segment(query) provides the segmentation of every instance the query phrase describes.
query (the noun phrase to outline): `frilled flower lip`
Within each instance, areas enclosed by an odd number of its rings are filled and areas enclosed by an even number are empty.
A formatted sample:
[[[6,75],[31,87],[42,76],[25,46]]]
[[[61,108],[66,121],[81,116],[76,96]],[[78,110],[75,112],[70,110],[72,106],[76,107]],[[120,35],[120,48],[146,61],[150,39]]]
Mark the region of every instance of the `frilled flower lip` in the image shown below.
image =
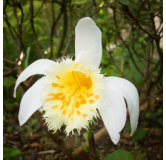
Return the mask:
[[[61,63],[57,63],[56,66],[51,66],[48,71],[46,75],[46,82],[43,89],[45,91],[41,95],[41,99],[44,99],[43,104],[40,110],[46,112],[43,116],[47,125],[50,130],[54,130],[55,133],[58,128],[59,130],[64,123],[66,128],[64,130],[66,133],[68,135],[76,129],[79,133],[82,127],[83,128],[87,129],[89,123],[94,117],[98,119],[99,115],[96,109],[100,108],[104,102],[103,91],[102,91],[105,86],[104,79],[102,74],[100,74],[100,70],[92,65],[87,68],[86,69],[83,63],[77,63],[72,60],[67,58],[62,60]]]
[[[139,110],[139,98],[137,90],[133,84],[127,80],[122,78],[114,77],[104,77],[103,80],[106,87],[103,88],[104,92],[104,102],[101,107],[97,107],[105,125],[108,132],[114,144],[117,144],[120,138],[119,132],[123,129],[126,121],[126,107],[124,98],[126,99],[129,111],[132,134],[137,127],[138,122]],[[80,19],[77,25],[75,31],[76,36],[75,39],[75,63],[83,63],[85,66],[85,68],[89,68],[91,66],[98,68],[100,64],[102,55],[101,31],[100,30],[92,19],[88,17]],[[19,113],[19,119],[20,125],[23,125],[35,111],[41,108],[42,102],[40,94],[43,90],[43,84],[46,83],[46,77],[43,77],[34,84],[24,95],[21,101]],[[51,65],[52,66],[56,67],[57,64],[53,60],[42,59],[36,61],[30,65],[21,73],[16,82],[14,93],[14,97],[16,97],[16,90],[18,85],[29,77],[33,75],[38,74],[46,75]]]

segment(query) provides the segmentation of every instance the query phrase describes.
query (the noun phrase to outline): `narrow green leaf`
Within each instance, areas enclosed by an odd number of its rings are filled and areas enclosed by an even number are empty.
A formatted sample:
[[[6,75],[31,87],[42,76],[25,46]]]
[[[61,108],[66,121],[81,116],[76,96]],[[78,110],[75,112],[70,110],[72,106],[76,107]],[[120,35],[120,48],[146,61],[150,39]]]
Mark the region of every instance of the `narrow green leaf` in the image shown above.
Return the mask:
[[[29,47],[31,46],[27,47],[27,52],[26,50],[27,53],[26,58],[24,63],[24,67],[25,69],[28,65],[29,58],[31,47]]]
[[[72,0],[72,6],[74,4],[79,5],[83,4],[87,2],[87,0]]]
[[[126,5],[129,5],[129,0],[120,0],[118,1]]]
[[[142,160],[142,157],[143,159],[146,155],[146,152],[144,152],[139,155],[138,156],[136,159],[137,160]]]

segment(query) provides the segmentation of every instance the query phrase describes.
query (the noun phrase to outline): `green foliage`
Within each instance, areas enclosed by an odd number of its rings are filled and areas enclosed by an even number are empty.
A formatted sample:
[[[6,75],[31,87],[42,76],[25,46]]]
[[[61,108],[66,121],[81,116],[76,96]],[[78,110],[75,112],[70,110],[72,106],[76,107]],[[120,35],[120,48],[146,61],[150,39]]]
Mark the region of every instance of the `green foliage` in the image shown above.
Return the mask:
[[[27,54],[26,52],[26,58],[24,62],[24,68],[25,68],[30,64],[28,63],[30,56],[29,58],[30,54],[31,47],[27,47],[27,52],[26,50]]]
[[[82,134],[84,135],[83,136],[85,140],[85,145],[82,145],[82,149],[83,148],[85,152],[88,152],[89,147],[88,138],[88,134],[90,133],[86,132]]]
[[[3,82],[4,87],[8,88],[12,86],[12,84],[6,79],[4,79]]]
[[[130,133],[131,132],[131,128],[130,123],[131,122],[127,121],[124,128],[126,132]]]
[[[120,0],[118,1],[126,5],[129,5],[129,0]]]
[[[105,157],[104,160],[134,160],[134,157],[133,156],[129,151],[121,149],[118,149],[116,150]]]
[[[151,119],[155,119],[157,117],[157,113],[150,113],[146,112],[145,115],[145,117]]]
[[[88,132],[84,132],[86,133],[83,133],[83,135],[85,139],[86,144],[88,144]]]
[[[40,127],[40,126],[37,121],[36,119],[31,119],[33,120],[30,120],[27,122],[30,127],[27,128],[27,135],[28,137],[30,133],[36,133],[37,131]]]
[[[134,141],[138,141],[141,140],[146,136],[147,132],[146,130],[142,128],[138,128],[132,137]]]
[[[13,126],[8,126],[6,130],[7,132],[11,132],[13,130]]]
[[[146,157],[147,153],[146,155],[146,152],[141,153],[137,158],[136,156],[135,160],[142,160],[142,158]]]
[[[163,118],[161,117],[160,116],[157,120],[158,123],[162,126],[163,126]]]
[[[72,0],[72,4],[80,5],[86,3],[88,1],[86,0]]]
[[[22,152],[18,149],[11,148],[7,147],[3,147],[3,158],[14,158],[22,154],[24,153]]]
[[[153,121],[154,126],[161,127],[163,126],[163,110],[162,109],[158,109],[157,112],[147,112],[145,113],[145,117],[150,120]]]

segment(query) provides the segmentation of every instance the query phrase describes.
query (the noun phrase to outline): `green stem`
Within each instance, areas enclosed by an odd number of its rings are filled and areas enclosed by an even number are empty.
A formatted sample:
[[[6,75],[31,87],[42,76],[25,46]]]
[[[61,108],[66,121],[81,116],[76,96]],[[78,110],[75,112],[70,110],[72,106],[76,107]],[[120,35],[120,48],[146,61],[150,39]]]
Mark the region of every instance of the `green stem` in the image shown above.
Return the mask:
[[[90,156],[92,160],[99,160],[96,150],[95,146],[94,135],[92,129],[92,123],[89,123],[89,127],[88,138],[90,153]]]

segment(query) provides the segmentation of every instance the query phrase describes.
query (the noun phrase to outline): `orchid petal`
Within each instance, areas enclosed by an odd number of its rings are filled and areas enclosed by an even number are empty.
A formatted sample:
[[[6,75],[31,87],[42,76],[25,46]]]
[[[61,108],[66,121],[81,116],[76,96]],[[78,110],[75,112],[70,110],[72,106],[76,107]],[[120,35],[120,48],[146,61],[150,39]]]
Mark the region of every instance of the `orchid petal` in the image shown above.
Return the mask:
[[[38,60],[34,62],[25,69],[19,76],[16,82],[16,84],[14,90],[14,99],[16,96],[16,90],[19,84],[23,81],[24,81],[31,76],[37,74],[41,74],[45,75],[46,74],[46,70],[50,65],[54,65],[55,63],[54,61],[46,59],[41,59],[39,60]]]
[[[126,120],[126,108],[124,98],[116,93],[111,92],[113,91],[107,90],[106,90],[105,94],[106,102],[107,103],[103,104],[102,108],[99,108],[99,111],[104,123],[109,134],[114,144],[117,144],[120,138],[120,134],[119,133],[123,128],[125,124]]]
[[[75,56],[77,60],[78,55],[82,53],[80,60],[80,62],[84,63],[87,66],[92,64],[93,65],[98,68],[100,64],[102,56],[102,48],[101,37],[101,33],[100,29],[96,26],[95,22],[90,18],[88,17],[87,17],[80,19],[76,27],[75,32]]]
[[[105,83],[106,81],[108,87],[110,90],[115,92],[122,96],[126,99],[129,111],[130,116],[131,132],[131,136],[135,130],[136,130],[138,122],[139,112],[139,97],[138,92],[135,86],[129,81],[125,79],[116,77],[106,77],[105,79]]]
[[[18,119],[19,119],[20,126],[22,126],[29,118],[32,114],[42,106],[42,101],[40,99],[42,89],[46,79],[44,76],[43,78],[39,79],[35,84],[26,91],[21,101],[19,113]]]

